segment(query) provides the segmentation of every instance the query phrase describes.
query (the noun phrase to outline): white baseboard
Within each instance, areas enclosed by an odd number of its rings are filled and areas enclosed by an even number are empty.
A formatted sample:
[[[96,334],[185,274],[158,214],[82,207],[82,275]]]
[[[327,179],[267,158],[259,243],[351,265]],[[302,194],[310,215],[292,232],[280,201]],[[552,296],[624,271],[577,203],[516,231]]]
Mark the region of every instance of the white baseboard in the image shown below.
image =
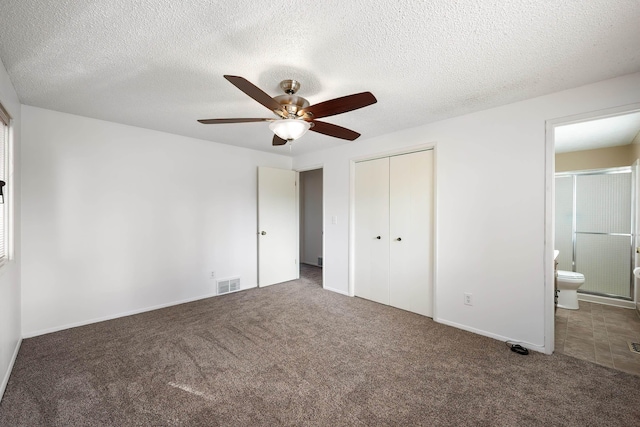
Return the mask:
[[[531,343],[510,338],[474,328],[446,320],[434,317],[433,320],[439,323],[454,327],[460,329],[480,335],[495,339],[499,341],[512,343],[521,345],[527,348],[541,353],[550,354],[550,352],[547,352],[544,346],[538,345]]]
[[[326,290],[340,294],[347,296],[350,296],[348,292],[324,286],[323,288]]]
[[[636,303],[632,301],[621,300],[619,299],[595,295],[578,293],[578,300],[583,301],[590,302],[619,307],[625,308],[636,309]]]
[[[300,263],[303,264],[317,267],[322,268],[322,266],[316,263],[309,262],[303,261]]]
[[[0,401],[2,398],[9,380],[9,378],[16,360],[22,341],[20,338],[17,343],[13,354],[2,382],[0,385]]]
[[[82,321],[63,325],[36,331],[27,332],[23,333],[23,338],[29,338],[68,329],[91,324],[115,319],[128,316],[156,310],[200,300],[218,296],[216,293],[211,293],[178,301],[166,303],[149,307],[134,310]],[[250,287],[244,288],[233,292],[238,292],[257,287],[255,285]],[[222,295],[228,295],[228,293]]]

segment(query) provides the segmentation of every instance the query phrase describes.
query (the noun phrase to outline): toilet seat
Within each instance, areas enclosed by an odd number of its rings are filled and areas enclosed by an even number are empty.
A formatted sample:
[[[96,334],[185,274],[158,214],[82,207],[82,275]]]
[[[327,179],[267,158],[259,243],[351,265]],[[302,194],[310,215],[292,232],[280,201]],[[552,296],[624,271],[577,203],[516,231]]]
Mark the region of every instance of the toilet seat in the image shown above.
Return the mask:
[[[575,272],[568,271],[558,270],[558,280],[561,280],[567,283],[584,283],[585,279],[583,274]]]

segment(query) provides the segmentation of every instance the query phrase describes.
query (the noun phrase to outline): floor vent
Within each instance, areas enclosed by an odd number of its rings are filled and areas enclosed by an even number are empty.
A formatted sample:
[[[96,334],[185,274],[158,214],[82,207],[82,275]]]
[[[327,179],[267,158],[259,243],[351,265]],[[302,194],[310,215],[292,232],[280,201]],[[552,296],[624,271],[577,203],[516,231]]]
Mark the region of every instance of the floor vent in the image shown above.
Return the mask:
[[[217,280],[217,295],[219,295],[237,291],[240,290],[240,278],[231,278],[227,279]]]
[[[640,343],[628,342],[629,348],[633,353],[640,354]]]

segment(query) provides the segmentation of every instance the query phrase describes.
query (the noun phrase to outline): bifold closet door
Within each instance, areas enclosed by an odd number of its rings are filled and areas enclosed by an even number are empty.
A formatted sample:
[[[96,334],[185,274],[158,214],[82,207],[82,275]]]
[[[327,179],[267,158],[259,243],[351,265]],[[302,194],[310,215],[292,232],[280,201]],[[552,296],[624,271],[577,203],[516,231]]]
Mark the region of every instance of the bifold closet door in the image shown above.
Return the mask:
[[[389,169],[389,157],[375,160],[355,163],[355,221],[354,228],[355,234],[354,249],[355,255],[354,288],[356,296],[389,305],[389,170]]]
[[[433,260],[432,247],[433,235],[433,151],[423,151],[409,154],[390,157],[390,189],[390,252],[389,265],[390,305],[426,316],[433,317],[433,286],[432,282]]]
[[[354,262],[354,290],[356,296],[432,317],[433,312],[433,152],[431,150],[356,163],[355,169]]]

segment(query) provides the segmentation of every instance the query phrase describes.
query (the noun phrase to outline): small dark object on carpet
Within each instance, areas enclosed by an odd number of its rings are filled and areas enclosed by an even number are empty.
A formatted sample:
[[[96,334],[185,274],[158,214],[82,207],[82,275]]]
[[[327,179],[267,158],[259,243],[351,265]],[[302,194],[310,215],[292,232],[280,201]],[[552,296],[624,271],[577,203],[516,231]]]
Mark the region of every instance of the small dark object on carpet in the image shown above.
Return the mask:
[[[512,351],[522,355],[528,355],[529,353],[528,349],[525,348],[520,345],[516,344],[515,344],[511,346],[511,349]]]

